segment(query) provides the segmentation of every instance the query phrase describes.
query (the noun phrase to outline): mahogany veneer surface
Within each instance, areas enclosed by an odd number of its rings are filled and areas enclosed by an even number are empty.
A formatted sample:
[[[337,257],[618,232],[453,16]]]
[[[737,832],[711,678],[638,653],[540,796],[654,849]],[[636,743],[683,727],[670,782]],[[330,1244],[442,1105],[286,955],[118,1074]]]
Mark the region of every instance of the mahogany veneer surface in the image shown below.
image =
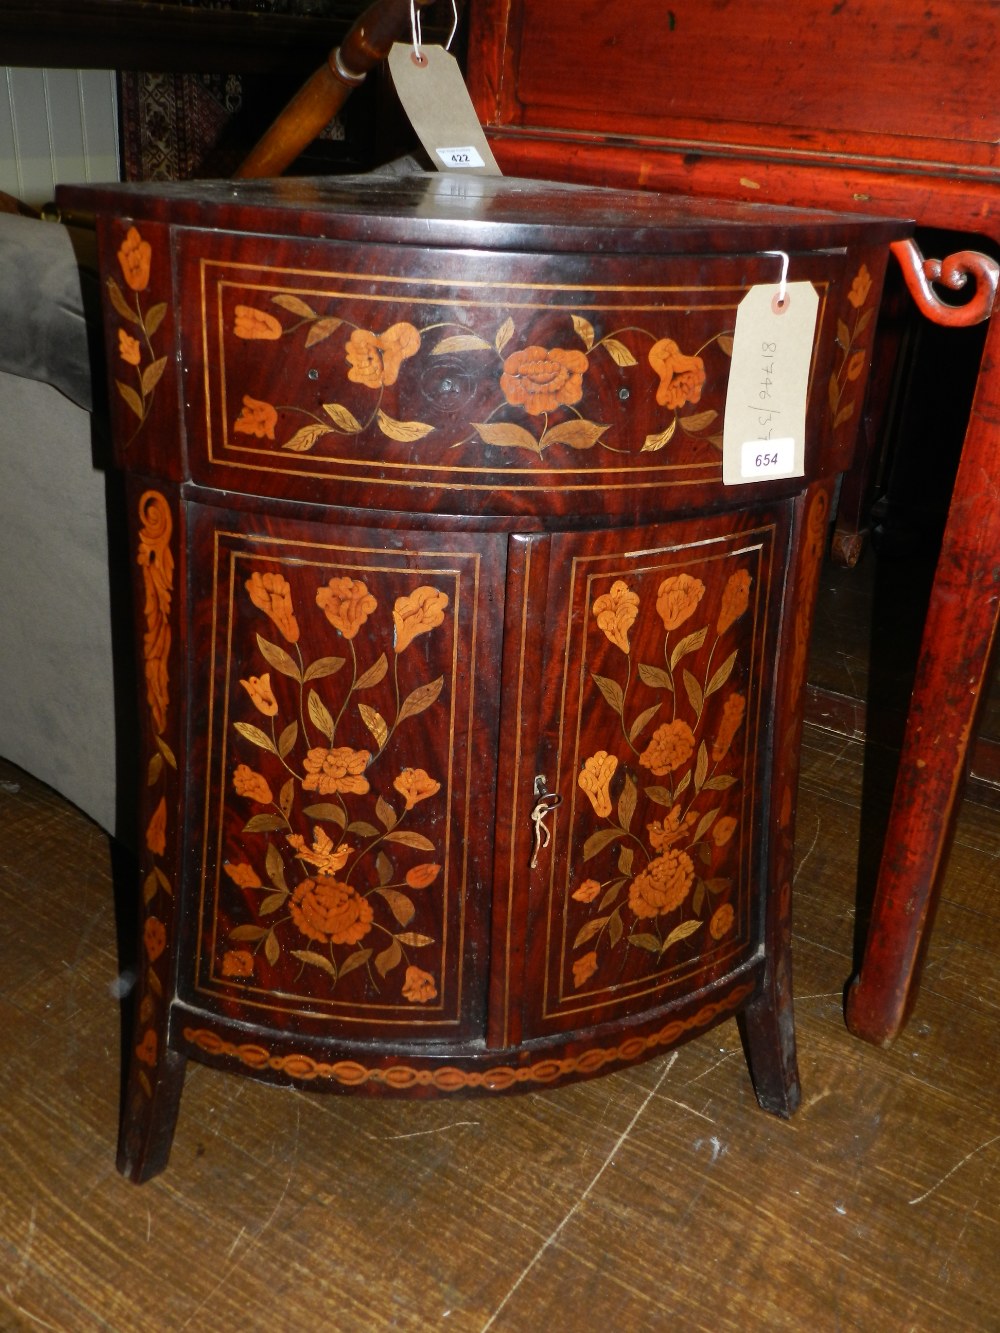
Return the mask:
[[[147,783],[143,829],[143,964],[120,1162],[137,1179],[165,1164],[187,1056],[279,1081],[386,1095],[512,1091],[590,1075],[647,1057],[739,1013],[759,1101],[784,1115],[798,1104],[788,949],[792,842],[806,648],[834,475],[849,461],[886,255],[899,224],[736,204],[713,206],[522,181],[420,177],[407,181],[275,182],[63,190],[60,202],[99,213],[118,460],[130,477]],[[809,378],[805,476],[729,487],[721,482],[721,434],[736,309],[752,285],[777,281],[776,247],[789,253],[792,278],[812,281],[820,303]]]

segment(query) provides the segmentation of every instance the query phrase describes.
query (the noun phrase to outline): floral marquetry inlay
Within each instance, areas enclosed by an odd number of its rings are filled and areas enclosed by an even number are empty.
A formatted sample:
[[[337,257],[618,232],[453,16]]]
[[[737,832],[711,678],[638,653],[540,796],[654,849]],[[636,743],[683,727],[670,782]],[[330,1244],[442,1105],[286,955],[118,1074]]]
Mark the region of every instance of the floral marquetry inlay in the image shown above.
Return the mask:
[[[390,262],[369,277],[347,271],[298,269],[299,250],[286,252],[293,263],[273,267],[210,255],[198,244],[205,404],[192,404],[192,422],[208,420],[207,461],[291,476],[319,476],[376,485],[457,486],[490,490],[494,476],[531,491],[545,485],[544,474],[559,474],[584,490],[605,484],[607,468],[641,485],[712,483],[721,474],[721,437],[736,311],[747,289],[746,272],[734,265],[721,280],[702,286],[695,277],[670,286],[662,269],[649,276],[656,285],[524,285],[512,279],[516,269],[456,260],[453,276],[435,264],[426,279],[400,279]]]
[[[728,357],[732,347],[731,330],[715,332],[686,354],[675,340],[642,327],[610,328],[602,332],[579,312],[563,316],[553,331],[560,345],[542,345],[532,317],[501,313],[496,328],[474,333],[455,318],[421,326],[401,320],[379,332],[353,323],[346,312],[324,313],[291,292],[271,297],[275,312],[262,306],[236,304],[231,327],[235,339],[272,344],[286,337],[302,340],[305,350],[330,341],[326,388],[337,396],[317,410],[277,404],[244,392],[232,432],[272,441],[283,450],[304,454],[322,446],[325,437],[383,437],[408,444],[426,439],[428,448],[453,448],[476,441],[496,449],[520,451],[537,456],[556,447],[576,451],[600,448],[611,454],[633,452],[633,446],[609,420],[595,420],[590,385],[597,377],[593,368],[603,357],[620,372],[619,391],[626,401],[633,391],[664,409],[662,427],[646,435],[637,451],[646,453],[664,450],[678,431],[721,447],[716,409],[695,410],[706,383],[705,352],[714,345]],[[494,385],[494,405],[478,420],[440,422],[397,418],[385,411],[385,392],[410,370],[405,364],[422,351],[429,358],[462,358],[470,380]],[[370,392],[366,399],[343,393],[356,384]]]
[[[175,811],[167,790],[169,775],[176,777],[177,760],[165,736],[171,704],[170,659],[174,594],[173,518],[166,498],[157,490],[147,490],[139,496],[136,564],[142,575],[144,629],[142,647],[145,696],[151,741],[147,767],[146,804],[148,812],[144,838],[143,923],[142,940],[143,968],[140,978],[140,997],[136,1012],[135,1079],[145,1098],[151,1098],[153,1091],[150,1076],[157,1064],[164,1020],[162,968],[173,914],[174,887],[167,858],[168,838],[174,833]]]
[[[764,627],[761,614],[770,564],[764,547],[750,543],[719,557],[597,574],[578,579],[586,613],[578,703],[575,775],[564,887],[553,899],[561,942],[551,958],[563,1004],[625,997],[698,967],[710,967],[746,947],[749,925],[746,862],[753,833],[746,820],[753,801],[756,718]]]
[[[452,571],[392,569],[256,559],[244,554],[233,562],[228,653],[234,663],[225,689],[227,726],[222,745],[221,835],[209,972],[214,981],[256,995],[262,988],[322,1005],[439,1010],[449,983],[443,976],[449,933],[449,831],[459,585]]]
[[[138,434],[147,421],[157,387],[167,366],[168,358],[158,349],[156,336],[168,310],[167,302],[148,299],[153,254],[151,245],[133,225],[128,230],[117,254],[119,277],[108,276],[105,285],[109,303],[115,317],[111,325],[115,330],[117,359],[115,386],[120,398],[132,413],[133,421],[126,444]]]

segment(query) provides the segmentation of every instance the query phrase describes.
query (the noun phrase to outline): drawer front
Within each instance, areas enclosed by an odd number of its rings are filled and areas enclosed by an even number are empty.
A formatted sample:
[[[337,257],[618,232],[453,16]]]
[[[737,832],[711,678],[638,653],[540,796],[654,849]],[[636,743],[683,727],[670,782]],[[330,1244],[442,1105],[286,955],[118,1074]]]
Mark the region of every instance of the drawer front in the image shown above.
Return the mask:
[[[340,504],[468,514],[669,512],[735,501],[721,481],[722,430],[736,310],[751,284],[778,281],[781,260],[772,255],[697,258],[490,254],[322,243],[187,232],[180,234],[181,305],[192,313],[182,348],[190,467],[195,480],[221,487]],[[818,469],[836,322],[830,297],[845,268],[844,253],[791,256],[790,276],[814,280],[821,298],[812,365],[807,472]]]
[[[340,529],[192,505],[196,621],[192,628],[187,885],[198,906],[188,913],[193,976],[181,978],[181,997],[197,1006],[297,1030],[435,1040],[474,1035],[482,1028],[493,775],[486,761],[497,704],[492,663],[500,649],[491,589],[502,576],[505,549],[501,538]]]

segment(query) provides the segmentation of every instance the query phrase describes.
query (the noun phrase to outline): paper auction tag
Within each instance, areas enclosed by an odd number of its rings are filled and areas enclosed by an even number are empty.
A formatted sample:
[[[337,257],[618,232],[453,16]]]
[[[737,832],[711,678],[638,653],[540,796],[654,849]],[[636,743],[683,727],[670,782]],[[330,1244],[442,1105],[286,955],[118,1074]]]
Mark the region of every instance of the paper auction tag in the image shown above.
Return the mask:
[[[457,62],[442,46],[420,46],[422,64],[415,61],[413,45],[396,42],[390,51],[388,63],[397,93],[414,130],[437,170],[482,175],[501,175],[478,120]]]
[[[775,283],[752,286],[738,307],[723,432],[723,480],[726,485],[744,484],[761,480],[802,476],[805,470],[805,424],[809,374],[818,308],[818,295],[811,282],[802,281],[785,284],[783,305],[777,303],[781,288]]]

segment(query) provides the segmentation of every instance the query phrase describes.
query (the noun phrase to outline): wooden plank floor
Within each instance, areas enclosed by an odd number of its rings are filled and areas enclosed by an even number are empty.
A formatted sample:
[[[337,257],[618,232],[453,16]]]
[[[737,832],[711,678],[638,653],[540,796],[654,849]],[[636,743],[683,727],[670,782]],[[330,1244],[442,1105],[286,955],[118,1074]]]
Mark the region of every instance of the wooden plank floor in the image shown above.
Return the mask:
[[[279,1090],[190,1065],[170,1169],[142,1188],[124,1182],[114,1170],[119,1054],[116,945],[108,847],[104,836],[68,804],[7,764],[0,773],[0,1329],[117,1331],[230,1330],[600,1330],[997,1330],[1000,1326],[1000,956],[1000,814],[966,804],[917,1012],[894,1049],[882,1053],[852,1040],[842,1022],[841,990],[850,971],[863,752],[858,744],[809,728],[800,806],[795,951],[802,1110],[787,1124],[756,1109],[734,1024],[643,1066],[578,1086],[510,1099],[393,1103]]]

